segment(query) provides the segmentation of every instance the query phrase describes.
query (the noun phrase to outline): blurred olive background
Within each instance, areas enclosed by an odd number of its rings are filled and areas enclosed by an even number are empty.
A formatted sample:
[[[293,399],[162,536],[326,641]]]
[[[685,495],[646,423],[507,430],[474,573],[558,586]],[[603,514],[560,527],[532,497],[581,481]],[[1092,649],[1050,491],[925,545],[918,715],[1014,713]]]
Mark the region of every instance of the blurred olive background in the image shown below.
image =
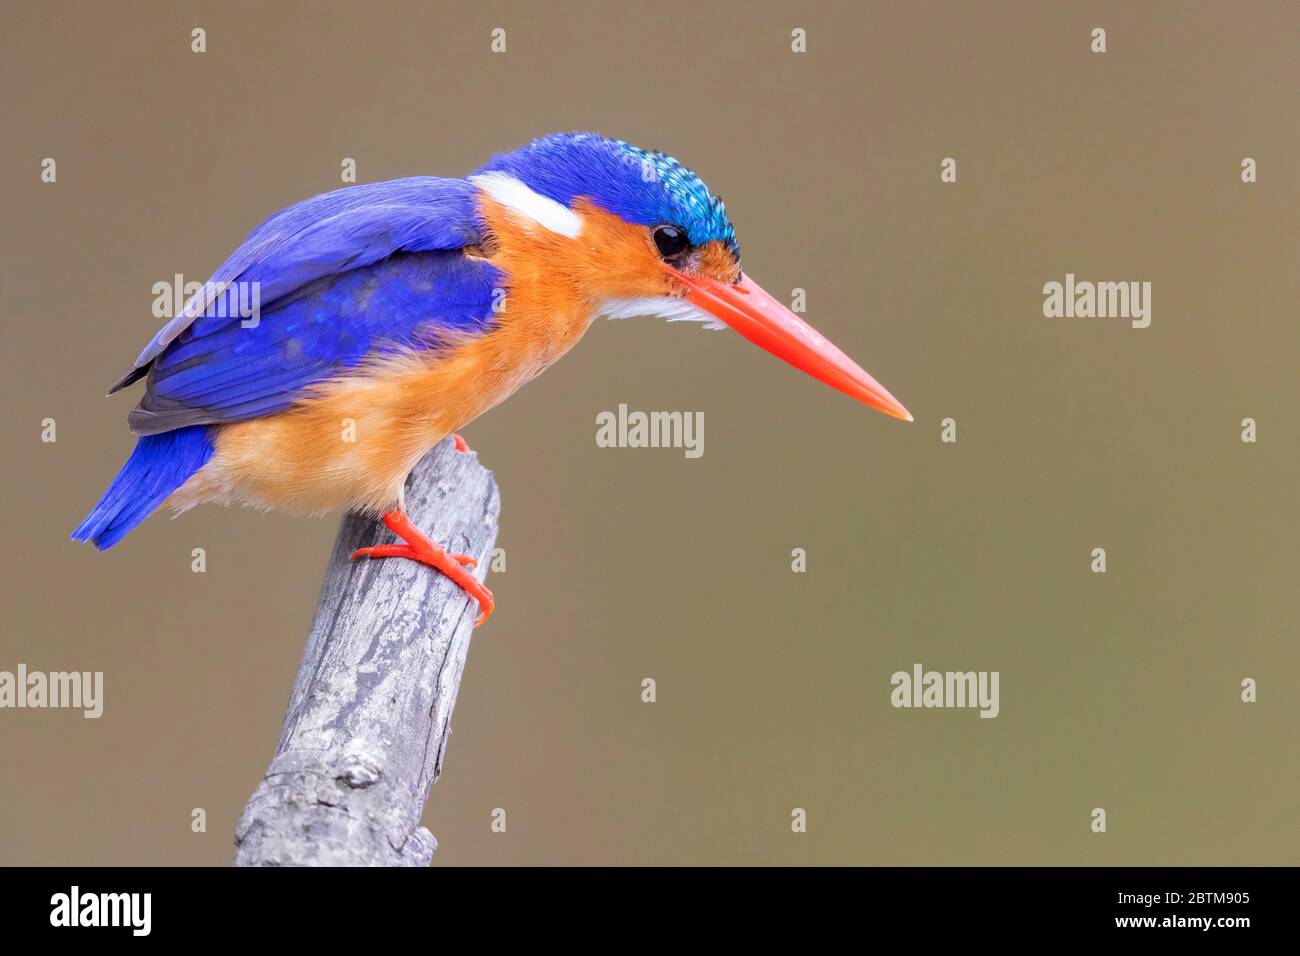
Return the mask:
[[[155,516],[108,555],[66,539],[131,448],[124,417],[138,394],[102,396],[156,329],[152,285],[179,273],[199,282],[270,212],[340,184],[340,162],[354,157],[361,182],[418,174],[463,176],[490,155],[552,130],[589,129],[674,153],[726,198],[751,275],[781,298],[805,288],[809,320],[884,382],[917,416],[910,426],[869,411],[764,355],[734,334],[648,320],[601,324],[558,366],[465,432],[501,485],[507,572],[490,577],[500,608],[472,645],[443,776],[425,812],[443,864],[1296,864],[1297,853],[1297,436],[1300,9],[1294,4],[634,3],[90,3],[5,4],[2,35],[4,477],[0,669],[104,670],[105,713],[0,710],[0,863],[228,864],[237,816],[271,756],[337,523],[206,507],[174,521]],[[890,675],[912,667],[1001,671],[1001,716],[891,708]],[[618,407],[705,412],[705,454],[596,447],[595,415]],[[1151,281],[1153,321],[1044,319],[1042,286],[1070,272],[1082,280]],[[1091,28],[1108,30],[1108,53],[1090,53]],[[1107,548],[1108,573],[1090,573],[1092,548]],[[942,158],[958,160],[958,183],[940,183]],[[1244,677],[1258,680],[1259,703],[1239,701]],[[1092,808],[1107,809],[1108,833],[1090,833]],[[1245,156],[1258,160],[1259,183],[1240,182]],[[57,184],[40,182],[42,158],[57,159]],[[1246,416],[1258,420],[1258,444],[1239,440]],[[791,573],[791,549],[807,549],[807,573]],[[208,572],[191,573],[192,548],[206,548]],[[207,53],[190,52],[192,28],[207,30]],[[807,833],[790,832],[794,807],[807,810]],[[490,832],[495,807],[507,809],[508,832]],[[57,420],[57,443],[39,441],[45,417]],[[807,53],[791,52],[792,29],[807,30]],[[946,417],[957,421],[957,444],[939,441]],[[640,701],[644,677],[657,681],[657,703]],[[490,52],[495,27],[506,29],[507,53]],[[207,810],[207,832],[190,832],[195,807]]]

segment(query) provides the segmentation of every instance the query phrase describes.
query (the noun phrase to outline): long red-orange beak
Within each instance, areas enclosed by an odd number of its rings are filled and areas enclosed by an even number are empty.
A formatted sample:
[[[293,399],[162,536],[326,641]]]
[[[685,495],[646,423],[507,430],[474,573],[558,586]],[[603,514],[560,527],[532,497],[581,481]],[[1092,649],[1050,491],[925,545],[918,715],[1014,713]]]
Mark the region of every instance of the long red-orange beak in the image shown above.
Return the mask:
[[[709,313],[763,349],[833,388],[893,417],[910,422],[914,417],[883,386],[832,343],[745,275],[735,286],[709,278],[690,275],[670,267],[671,274],[690,289],[687,301]]]

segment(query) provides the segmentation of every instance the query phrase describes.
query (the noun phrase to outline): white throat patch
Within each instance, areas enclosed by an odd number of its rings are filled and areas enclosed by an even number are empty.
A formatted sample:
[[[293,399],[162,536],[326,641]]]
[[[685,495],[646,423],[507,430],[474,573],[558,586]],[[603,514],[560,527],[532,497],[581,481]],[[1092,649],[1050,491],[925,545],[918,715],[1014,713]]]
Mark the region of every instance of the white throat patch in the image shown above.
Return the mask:
[[[583,221],[580,216],[560,203],[536,192],[515,177],[499,172],[489,173],[468,177],[470,182],[499,203],[522,217],[538,224],[550,231],[571,238],[577,238],[582,232]]]
[[[601,305],[597,314],[612,319],[621,319],[645,316],[653,316],[665,319],[670,322],[690,321],[703,323],[705,328],[722,329],[727,327],[716,317],[680,298],[669,296],[613,299],[605,300]]]

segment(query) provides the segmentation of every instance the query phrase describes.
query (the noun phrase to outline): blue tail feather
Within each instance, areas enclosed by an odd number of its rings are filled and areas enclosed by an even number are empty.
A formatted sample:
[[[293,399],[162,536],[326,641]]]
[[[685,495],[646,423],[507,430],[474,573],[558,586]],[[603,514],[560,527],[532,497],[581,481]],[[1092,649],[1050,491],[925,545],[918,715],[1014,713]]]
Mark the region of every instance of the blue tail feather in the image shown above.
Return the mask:
[[[71,534],[72,540],[92,542],[100,551],[113,547],[211,458],[214,450],[207,425],[195,425],[140,438],[129,458],[92,511]]]

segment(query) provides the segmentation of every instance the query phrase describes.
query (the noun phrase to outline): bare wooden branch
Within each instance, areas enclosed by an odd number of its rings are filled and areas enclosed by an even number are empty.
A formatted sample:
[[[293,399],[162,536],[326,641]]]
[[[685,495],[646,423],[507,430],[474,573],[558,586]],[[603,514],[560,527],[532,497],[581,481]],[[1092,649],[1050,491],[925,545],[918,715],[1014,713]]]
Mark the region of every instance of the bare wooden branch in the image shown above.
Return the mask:
[[[349,514],[342,522],[319,598],[317,609],[274,759],[243,812],[236,834],[236,865],[429,865],[437,844],[431,833],[418,823],[430,790],[439,775],[477,607],[447,577],[417,562],[399,559],[349,560],[353,550],[393,539],[377,520]],[[406,507],[415,524],[446,547],[478,558],[478,576],[484,578],[497,533],[500,503],[497,485],[472,452],[457,453],[448,439],[416,466],[406,485]]]

